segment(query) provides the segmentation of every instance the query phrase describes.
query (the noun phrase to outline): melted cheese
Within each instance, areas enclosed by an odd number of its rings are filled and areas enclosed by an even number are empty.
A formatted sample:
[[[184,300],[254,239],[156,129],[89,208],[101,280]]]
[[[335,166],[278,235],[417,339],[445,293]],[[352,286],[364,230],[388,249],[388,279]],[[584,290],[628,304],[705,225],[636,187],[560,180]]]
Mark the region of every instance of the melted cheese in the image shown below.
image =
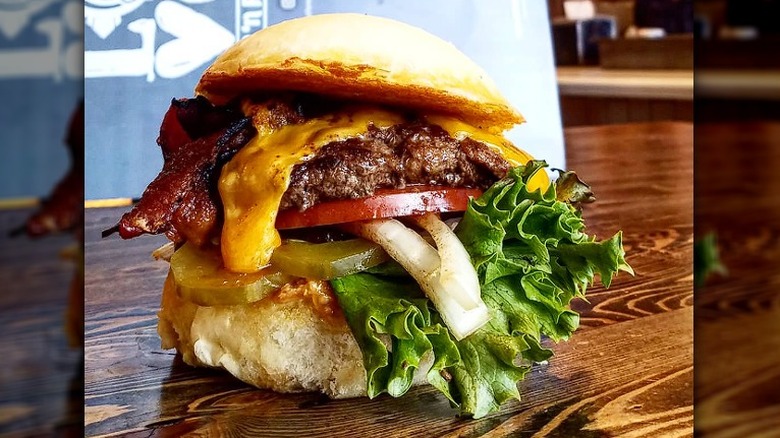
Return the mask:
[[[524,165],[530,160],[534,159],[531,155],[515,146],[501,135],[496,135],[484,130],[479,129],[454,118],[437,115],[430,115],[425,117],[429,123],[439,125],[452,137],[459,140],[470,138],[486,145],[496,152],[500,154],[514,166]],[[528,183],[528,189],[532,191],[540,188],[544,191],[550,183],[547,173],[543,171],[538,171],[531,179]]]
[[[239,272],[255,272],[267,264],[274,249],[280,245],[281,239],[275,227],[275,220],[282,197],[289,185],[290,177],[294,165],[311,157],[323,146],[334,141],[343,140],[363,134],[370,123],[380,128],[402,123],[403,119],[400,115],[383,110],[367,108],[359,111],[337,114],[330,117],[315,119],[296,125],[288,125],[266,135],[257,135],[245,146],[223,167],[219,182],[219,190],[225,213],[221,242],[223,260],[228,269]],[[258,126],[258,133],[267,131],[266,127]]]
[[[273,250],[282,243],[275,226],[276,216],[283,195],[289,185],[292,169],[297,163],[307,160],[326,144],[358,136],[364,133],[369,124],[382,128],[402,123],[403,119],[399,114],[375,108],[360,108],[296,125],[288,125],[276,130],[270,129],[264,121],[262,106],[245,104],[244,112],[253,119],[259,133],[223,167],[218,186],[225,213],[221,242],[223,260],[228,269],[239,272],[255,272],[268,264]],[[462,139],[468,137],[484,143],[505,157],[514,165],[523,164],[532,158],[524,152],[516,148],[504,138],[476,128],[455,119],[442,116],[428,116],[427,121],[442,126],[453,138]],[[530,188],[546,187],[549,181],[545,172],[539,172],[529,184]]]

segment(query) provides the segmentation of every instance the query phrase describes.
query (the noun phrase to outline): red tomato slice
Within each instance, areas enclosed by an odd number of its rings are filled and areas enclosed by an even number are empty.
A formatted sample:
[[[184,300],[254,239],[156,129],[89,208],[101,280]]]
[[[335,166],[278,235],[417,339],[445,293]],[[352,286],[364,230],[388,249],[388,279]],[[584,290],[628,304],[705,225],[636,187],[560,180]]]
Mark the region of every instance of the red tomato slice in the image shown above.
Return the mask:
[[[417,215],[429,212],[450,212],[465,211],[470,198],[480,196],[483,192],[478,189],[431,186],[410,186],[404,189],[378,189],[373,196],[365,198],[330,201],[317,204],[302,212],[294,208],[281,211],[277,214],[276,229],[288,229],[337,224],[382,218]]]

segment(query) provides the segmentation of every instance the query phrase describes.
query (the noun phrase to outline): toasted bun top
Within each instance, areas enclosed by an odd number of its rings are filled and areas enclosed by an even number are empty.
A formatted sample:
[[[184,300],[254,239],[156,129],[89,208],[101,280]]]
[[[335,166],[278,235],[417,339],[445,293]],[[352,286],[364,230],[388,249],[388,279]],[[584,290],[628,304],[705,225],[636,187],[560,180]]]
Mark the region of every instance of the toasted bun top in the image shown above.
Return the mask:
[[[195,89],[195,93],[206,97],[215,104],[223,104],[240,95],[256,91],[285,90],[316,93],[341,98],[403,106],[415,109],[453,114],[472,124],[492,131],[503,130],[523,121],[523,117],[510,106],[484,71],[451,44],[418,28],[389,19],[357,14],[318,14],[290,20],[265,28],[243,39],[227,50],[205,71]]]

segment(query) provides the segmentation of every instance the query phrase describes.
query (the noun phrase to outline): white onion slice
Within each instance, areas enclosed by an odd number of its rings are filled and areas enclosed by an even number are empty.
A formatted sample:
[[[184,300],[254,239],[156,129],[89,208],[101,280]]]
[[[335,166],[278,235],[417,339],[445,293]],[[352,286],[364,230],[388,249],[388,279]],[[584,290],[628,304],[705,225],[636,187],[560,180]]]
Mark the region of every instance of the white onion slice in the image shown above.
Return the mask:
[[[453,275],[451,271],[475,271],[467,256],[463,265],[463,258],[448,262],[448,272],[442,283],[441,257],[435,249],[418,234],[395,219],[379,219],[371,221],[356,223],[351,227],[351,231],[377,243],[413,277],[433,303],[450,331],[457,340],[461,340],[481,327],[489,320],[488,308],[480,298],[478,284],[475,292],[460,284],[461,274]],[[449,258],[454,243],[444,236],[444,247],[449,249],[444,255]],[[440,237],[442,233],[438,225],[433,225]],[[461,249],[465,251],[458,240]]]
[[[434,214],[430,213],[416,218],[416,223],[428,232],[434,240],[441,261],[440,270],[440,281],[442,285],[458,302],[464,309],[469,310],[475,308],[482,302],[479,281],[468,253],[458,238],[449,226]]]
[[[151,256],[156,260],[163,260],[169,262],[175,250],[175,246],[173,242],[167,242],[153,251]]]

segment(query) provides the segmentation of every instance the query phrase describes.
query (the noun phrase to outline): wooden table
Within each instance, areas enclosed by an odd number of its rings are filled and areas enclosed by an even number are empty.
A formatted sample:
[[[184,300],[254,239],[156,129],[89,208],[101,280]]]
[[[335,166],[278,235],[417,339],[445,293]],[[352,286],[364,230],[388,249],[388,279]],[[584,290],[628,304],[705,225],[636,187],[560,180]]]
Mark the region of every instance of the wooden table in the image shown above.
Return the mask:
[[[74,279],[76,263],[62,254],[76,244],[74,236],[67,234],[52,235],[33,240],[24,235],[10,237],[7,233],[23,224],[34,208],[0,209],[0,334],[0,352],[2,363],[0,375],[0,437],[79,436],[84,413],[81,391],[84,381],[82,348],[71,345],[65,331],[66,313],[70,283]]]
[[[497,413],[477,421],[458,418],[443,397],[431,388],[415,388],[402,398],[382,397],[328,402],[312,394],[284,395],[253,389],[223,373],[187,367],[170,351],[162,351],[156,331],[156,312],[168,264],[151,260],[150,252],[166,240],[160,237],[144,237],[125,242],[114,237],[100,240],[100,231],[113,225],[124,208],[89,209],[86,216],[86,365],[85,378],[86,432],[89,436],[121,434],[144,436],[176,436],[196,431],[213,435],[230,431],[272,436],[334,436],[357,437],[380,436],[598,436],[614,434],[688,436],[693,434],[693,292],[692,279],[693,217],[693,127],[689,123],[656,123],[570,129],[566,133],[569,166],[591,185],[599,201],[586,207],[585,216],[590,232],[604,239],[622,228],[626,251],[637,276],[620,275],[608,291],[596,286],[589,290],[590,304],[578,302],[575,308],[582,312],[582,326],[570,342],[553,346],[556,356],[546,365],[536,366],[521,384],[522,401],[508,403]]]
[[[780,436],[780,122],[748,122],[697,125],[695,134],[696,140],[695,217],[697,237],[715,232],[722,260],[728,271],[726,276],[713,275],[703,287],[696,289],[696,428],[705,437],[727,437]]]

